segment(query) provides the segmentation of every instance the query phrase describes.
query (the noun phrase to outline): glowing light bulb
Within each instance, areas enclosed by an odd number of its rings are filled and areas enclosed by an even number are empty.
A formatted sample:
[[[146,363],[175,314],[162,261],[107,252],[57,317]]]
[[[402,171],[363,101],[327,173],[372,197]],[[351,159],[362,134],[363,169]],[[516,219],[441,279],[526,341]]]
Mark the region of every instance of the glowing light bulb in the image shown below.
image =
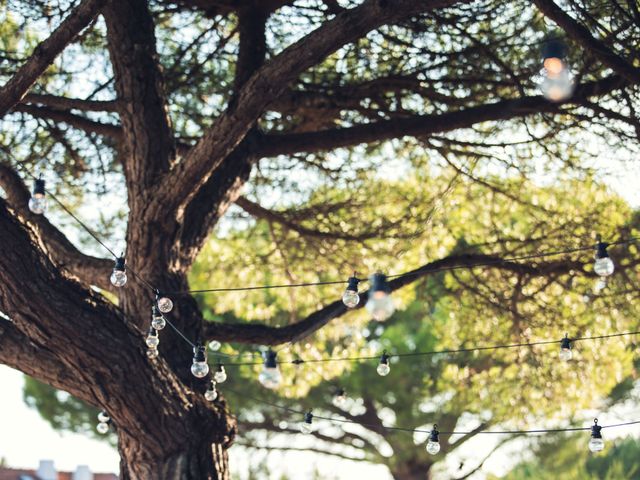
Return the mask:
[[[561,340],[561,346],[559,356],[560,359],[564,361],[568,361],[572,359],[572,351],[571,342],[567,335],[565,333],[565,337]]]
[[[101,411],[97,416],[99,422],[106,423],[110,421],[110,418],[106,411]]]
[[[550,39],[545,42],[542,49],[543,59],[543,67],[540,74],[539,86],[544,96],[549,100],[555,102],[563,101],[571,97],[574,87],[573,75],[564,59],[566,56],[566,47],[564,43],[557,39]]]
[[[47,202],[45,188],[45,181],[40,178],[35,180],[33,192],[28,204],[30,211],[35,214],[42,214],[46,212],[47,208]]]
[[[163,313],[168,313],[172,311],[174,305],[171,299],[167,297],[161,295],[157,295],[156,302],[159,310]]]
[[[347,400],[347,398],[346,391],[342,388],[338,388],[335,393],[332,400],[333,405],[338,408],[342,408],[345,404]]]
[[[358,292],[358,285],[360,280],[355,275],[348,279],[348,285],[343,295],[342,300],[345,305],[349,308],[355,308],[359,304],[360,298]]]
[[[426,447],[427,452],[432,455],[436,455],[440,450],[439,436],[439,432],[437,429],[437,425],[434,425],[432,430],[431,430],[429,438]]]
[[[221,346],[221,344],[220,342],[216,340],[212,340],[208,345],[209,349],[213,351],[217,351],[220,350]]]
[[[152,327],[150,327],[149,332],[147,336],[145,341],[147,346],[151,349],[157,349],[157,348],[159,344],[159,339],[157,331]]]
[[[210,402],[212,402],[216,400],[218,396],[218,394],[216,388],[216,383],[212,380],[209,387],[206,391],[204,395],[206,400]]]
[[[380,359],[379,364],[377,368],[377,373],[381,376],[385,376],[389,374],[390,372],[389,359],[390,357],[384,351]]]
[[[219,383],[223,383],[228,379],[227,374],[225,368],[222,364],[218,364],[217,370],[214,374],[214,378],[215,382]]]
[[[371,286],[368,293],[368,299],[365,306],[374,320],[380,321],[384,321],[390,317],[395,311],[395,305],[389,293],[390,289],[384,274],[378,272],[370,277],[370,283]]]
[[[148,350],[147,348],[146,354],[149,359],[154,359],[158,357],[159,355],[159,353],[157,349],[155,348],[149,348]]]
[[[602,278],[607,277],[613,274],[615,269],[615,266],[607,251],[609,244],[603,242],[599,240],[596,246],[596,253],[594,267],[594,272]]]
[[[164,329],[166,325],[166,321],[162,314],[159,311],[157,306],[153,304],[152,309],[152,319],[151,326],[156,330],[160,330]]]
[[[305,415],[303,422],[301,422],[299,427],[301,432],[304,434],[310,434],[313,430],[313,424],[312,426],[313,416],[310,410]]]
[[[194,349],[194,353],[193,362],[191,368],[191,372],[194,376],[198,378],[202,378],[208,375],[209,371],[209,366],[208,366],[204,347],[198,344]]]
[[[125,269],[125,259],[122,257],[118,257],[115,262],[115,266],[111,275],[110,280],[113,285],[117,287],[121,287],[125,285],[127,281],[127,275]]]
[[[588,446],[590,451],[594,453],[601,452],[604,448],[604,442],[602,437],[601,432],[602,427],[597,424],[598,422],[597,417],[594,421],[594,425],[591,428],[591,437]]]
[[[271,389],[275,389],[279,387],[282,379],[281,373],[276,360],[277,353],[270,349],[263,353],[263,368],[258,377],[260,383],[265,387]]]
[[[108,433],[109,429],[109,424],[104,422],[101,422],[97,424],[96,429],[98,432],[99,433],[104,435],[104,434]]]

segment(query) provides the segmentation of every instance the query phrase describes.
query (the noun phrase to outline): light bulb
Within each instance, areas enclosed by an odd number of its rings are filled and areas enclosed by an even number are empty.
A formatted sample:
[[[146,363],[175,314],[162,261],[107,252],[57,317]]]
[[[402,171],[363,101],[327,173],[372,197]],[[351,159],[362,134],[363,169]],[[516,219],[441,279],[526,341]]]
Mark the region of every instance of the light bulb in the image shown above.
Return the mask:
[[[348,279],[348,285],[342,297],[343,304],[349,308],[355,308],[359,304],[360,298],[358,292],[358,284],[360,280],[355,275]]]
[[[276,360],[277,353],[270,349],[263,353],[263,368],[258,377],[259,381],[265,388],[274,389],[278,388],[282,379],[281,373]]]
[[[117,287],[121,287],[125,285],[127,281],[127,275],[125,269],[125,259],[122,257],[118,257],[115,262],[115,266],[111,275],[110,280],[113,285]]]
[[[147,348],[146,354],[149,359],[154,359],[158,357],[159,355],[159,353],[157,349],[155,348],[149,348],[148,350]]]
[[[171,299],[167,297],[161,296],[158,297],[156,301],[159,310],[163,313],[170,313],[173,308],[173,303]]]
[[[437,429],[437,425],[434,425],[432,430],[431,430],[429,438],[426,447],[427,452],[432,455],[436,455],[440,450],[439,436],[439,432]]]
[[[299,425],[300,431],[304,434],[310,434],[313,430],[312,420],[313,422],[313,416],[311,412],[309,412],[305,414],[304,421],[300,423],[300,427]]]
[[[166,321],[163,316],[159,311],[156,305],[152,305],[152,319],[151,326],[156,330],[160,330],[164,329],[166,325]]]
[[[108,423],[102,422],[101,422],[96,426],[96,431],[97,429],[98,433],[105,435],[104,434],[108,433],[109,429],[109,427]]]
[[[601,431],[602,427],[597,424],[598,422],[597,417],[594,421],[594,425],[591,428],[591,437],[588,446],[590,451],[594,453],[601,452],[604,448],[604,442],[602,438]]]
[[[573,75],[568,67],[564,63],[558,59],[554,59],[565,65],[560,71],[556,73],[548,69],[544,68],[540,71],[541,79],[539,86],[545,98],[553,102],[559,102],[569,99],[573,93],[574,87]]]
[[[221,348],[221,344],[220,342],[216,340],[212,340],[208,345],[209,349],[213,351],[217,351]]]
[[[601,277],[606,277],[614,274],[615,266],[607,251],[608,244],[598,240],[596,247],[596,253],[594,267],[594,272]]]
[[[384,321],[390,317],[395,311],[395,306],[393,300],[389,294],[390,290],[389,286],[386,280],[386,276],[381,273],[375,273],[370,279],[371,286],[369,290],[367,302],[365,306],[374,320],[380,321]]]
[[[35,214],[42,214],[46,212],[47,208],[47,201],[45,191],[45,181],[40,178],[35,180],[33,192],[28,204],[30,211]]]
[[[204,395],[206,400],[212,402],[216,400],[218,396],[218,394],[216,388],[216,384],[213,380],[210,384],[209,388],[207,390]]]
[[[565,60],[566,54],[566,45],[560,39],[554,38],[550,38],[545,41],[542,47],[543,67],[540,73],[539,82],[539,86],[544,96],[549,100],[554,102],[558,102],[566,100],[573,94],[574,84],[573,76]]]
[[[194,353],[193,362],[191,368],[191,372],[194,376],[198,378],[202,378],[208,375],[209,371],[209,366],[208,366],[204,347],[198,344],[194,349]]]
[[[214,378],[215,382],[220,383],[224,383],[227,379],[227,374],[224,366],[220,364],[218,364],[217,370],[214,374]]]
[[[381,376],[385,376],[389,374],[390,372],[389,360],[389,356],[384,351],[381,357],[379,364],[377,368],[377,373]]]
[[[347,400],[347,398],[346,391],[342,388],[338,388],[340,389],[337,389],[333,397],[332,402],[334,406],[338,408],[342,408],[345,404]]]
[[[146,338],[146,345],[151,349],[157,349],[157,348],[159,344],[159,338],[156,330],[152,327],[150,327],[148,335]]]
[[[99,422],[105,423],[110,421],[110,417],[109,416],[105,411],[101,411],[97,416]]]
[[[568,361],[572,359],[572,351],[571,342],[567,335],[565,335],[565,336],[561,341],[561,346],[559,356],[560,359],[564,361]]]
[[[615,265],[610,257],[603,258],[596,258],[594,265],[594,270],[597,275],[604,277],[612,275],[615,269]]]

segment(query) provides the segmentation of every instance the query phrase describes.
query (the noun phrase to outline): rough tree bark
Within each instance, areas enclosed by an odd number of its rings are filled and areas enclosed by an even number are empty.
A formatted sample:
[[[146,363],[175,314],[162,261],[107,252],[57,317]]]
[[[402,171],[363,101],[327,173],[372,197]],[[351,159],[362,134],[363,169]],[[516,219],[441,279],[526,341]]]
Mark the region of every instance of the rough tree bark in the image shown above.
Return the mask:
[[[256,162],[265,156],[331,149],[411,135],[417,136],[445,132],[486,121],[511,119],[542,112],[562,112],[563,105],[550,103],[535,95],[435,114],[375,121],[365,124],[305,133],[263,133],[255,126],[261,115],[287,93],[287,87],[305,71],[346,44],[383,25],[402,21],[419,13],[465,1],[445,0],[366,0],[353,9],[334,7],[334,17],[266,62],[265,23],[272,11],[290,2],[280,0],[236,2],[182,1],[203,8],[211,15],[230,10],[237,12],[240,37],[233,96],[227,108],[192,148],[175,140],[156,45],[154,20],[146,0],[84,0],[0,90],[0,117],[10,109],[104,136],[117,143],[118,155],[125,176],[129,209],[126,258],[129,266],[162,292],[188,290],[187,273],[213,227],[239,195]],[[0,164],[0,182],[6,198],[0,201],[0,244],[5,254],[0,255],[0,308],[12,321],[0,320],[0,361],[109,412],[118,435],[122,478],[134,480],[167,479],[229,479],[227,452],[236,432],[236,423],[223,398],[209,404],[202,395],[208,380],[196,380],[190,373],[192,353],[171,330],[162,336],[159,359],[147,359],[143,338],[149,324],[154,291],[132,278],[124,289],[117,290],[117,305],[87,287],[92,285],[113,291],[107,280],[111,261],[82,254],[47,219],[33,215],[25,207],[29,193],[14,170]],[[100,11],[104,18],[117,98],[107,103],[26,93],[57,55]],[[342,302],[334,302],[296,323],[279,328],[258,324],[206,324],[193,296],[174,297],[175,307],[170,317],[187,336],[196,342],[208,339],[272,345],[303,339],[347,311]],[[619,69],[619,74],[578,86],[571,103],[606,94],[638,79],[636,70]],[[440,268],[498,259],[481,255],[460,255],[433,262],[390,284],[395,290]],[[533,265],[503,262],[497,267],[539,275],[582,269],[581,262],[550,262]],[[74,110],[117,112],[121,125],[110,125],[70,112]],[[424,478],[425,471],[397,471],[398,479]],[[261,207],[244,202],[246,209]]]

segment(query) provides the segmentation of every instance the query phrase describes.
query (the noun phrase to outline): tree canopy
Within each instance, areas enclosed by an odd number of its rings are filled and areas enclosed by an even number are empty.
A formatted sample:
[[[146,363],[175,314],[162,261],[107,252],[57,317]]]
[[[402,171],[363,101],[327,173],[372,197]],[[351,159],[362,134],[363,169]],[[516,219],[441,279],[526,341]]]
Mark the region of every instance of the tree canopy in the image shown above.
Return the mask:
[[[510,258],[594,244],[596,232],[609,241],[637,236],[636,212],[604,185],[605,155],[624,164],[637,156],[640,11],[635,3],[603,2],[402,0],[326,1],[179,0],[175,2],[132,0],[51,1],[5,0],[0,15],[0,116],[0,185],[4,193],[0,206],[0,343],[0,361],[72,397],[30,384],[27,397],[60,427],[86,425],[86,411],[76,401],[108,412],[114,422],[123,478],[228,478],[227,451],[246,421],[245,443],[282,420],[250,400],[258,367],[230,367],[229,391],[211,404],[202,397],[209,381],[191,376],[192,349],[171,329],[162,331],[158,359],[147,359],[144,342],[155,292],[345,280],[345,285],[175,296],[171,320],[191,343],[218,341],[227,356],[272,345],[284,355],[312,358],[426,350],[616,332],[637,328],[637,246],[633,243],[615,246],[616,274],[604,290],[594,293],[592,257],[583,252],[517,261]],[[327,363],[317,372],[307,365],[285,366],[278,401],[367,420],[415,427],[435,422],[448,427],[476,422],[480,428],[573,420],[634,377],[634,357],[627,338],[581,347],[572,365],[543,360],[554,354],[537,348],[430,357],[413,362],[392,363],[393,374],[381,381],[370,364]],[[438,458],[428,457],[416,437],[362,430],[329,435],[358,449],[345,454],[387,464],[393,475],[409,479],[430,470]],[[353,270],[364,276],[377,270],[400,274],[391,284],[400,311],[388,322],[373,326],[362,308],[350,313],[339,298]],[[124,288],[116,288],[107,280],[114,260],[54,201],[45,217],[29,211],[27,180],[42,173],[49,190],[117,254],[124,250],[130,279]],[[554,103],[540,94],[541,47],[548,38],[562,38],[575,85],[571,95]],[[354,410],[333,409],[325,380],[346,385]],[[464,443],[444,438],[443,453],[453,452]],[[446,269],[488,262],[485,268]],[[76,411],[76,416],[56,410],[60,404]],[[220,355],[209,351],[212,366]]]

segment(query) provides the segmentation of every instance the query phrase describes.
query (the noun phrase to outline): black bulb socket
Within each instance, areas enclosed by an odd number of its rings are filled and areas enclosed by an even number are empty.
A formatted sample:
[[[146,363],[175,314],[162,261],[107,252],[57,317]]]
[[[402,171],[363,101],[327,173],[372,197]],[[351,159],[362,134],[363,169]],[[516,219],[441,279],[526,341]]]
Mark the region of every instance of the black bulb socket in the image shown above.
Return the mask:
[[[123,257],[118,257],[115,261],[114,270],[117,271],[124,271],[125,269],[125,258]]]
[[[384,351],[380,358],[380,364],[388,365],[389,363],[390,356],[385,352]]]
[[[381,292],[390,293],[390,288],[387,279],[386,275],[380,272],[377,272],[370,277],[371,292]]]
[[[348,291],[358,292],[358,285],[360,281],[357,277],[353,276],[348,279],[348,285],[346,289]]]
[[[305,412],[304,421],[304,422],[308,424],[312,424],[313,419],[313,415],[311,411],[310,411],[306,413]]]
[[[193,358],[194,362],[206,362],[205,349],[202,345],[197,345],[194,349],[194,356]]]
[[[34,185],[33,194],[35,195],[39,195],[44,196],[45,194],[45,182],[44,180],[40,178],[35,180]]]
[[[596,439],[600,439],[602,438],[602,434],[601,433],[602,427],[597,424],[597,419],[594,419],[594,424],[591,428],[591,437]]]
[[[572,347],[571,345],[571,341],[566,335],[561,341],[561,349],[569,349],[569,351]]]
[[[543,59],[554,58],[564,59],[567,54],[567,46],[561,39],[557,38],[549,38],[543,43],[541,51]]]
[[[429,437],[429,441],[435,442],[439,442],[439,433],[440,433],[437,428],[437,425],[434,425],[430,433]]]
[[[272,369],[277,367],[277,360],[276,362],[277,353],[270,349],[263,353],[264,367]]]
[[[609,245],[610,244],[600,241],[596,244],[596,259],[606,258],[610,257],[609,256],[607,249]]]

